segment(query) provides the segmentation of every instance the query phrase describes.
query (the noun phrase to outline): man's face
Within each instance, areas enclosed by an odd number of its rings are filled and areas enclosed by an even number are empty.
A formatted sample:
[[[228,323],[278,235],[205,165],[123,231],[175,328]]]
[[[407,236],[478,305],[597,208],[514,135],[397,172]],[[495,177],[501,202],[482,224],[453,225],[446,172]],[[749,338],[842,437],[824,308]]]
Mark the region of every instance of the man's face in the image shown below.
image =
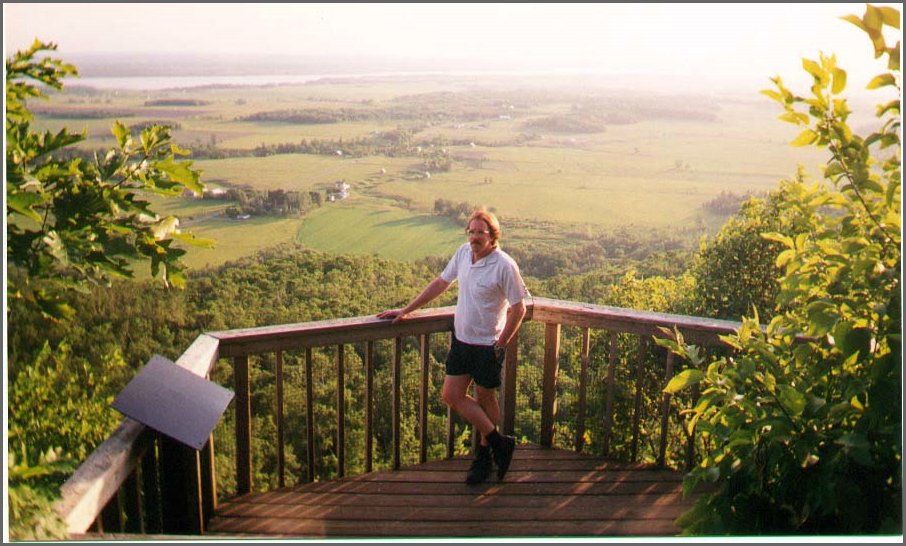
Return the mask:
[[[482,220],[477,219],[470,222],[467,230],[470,245],[473,253],[478,259],[490,253],[493,247],[491,238],[487,224]]]

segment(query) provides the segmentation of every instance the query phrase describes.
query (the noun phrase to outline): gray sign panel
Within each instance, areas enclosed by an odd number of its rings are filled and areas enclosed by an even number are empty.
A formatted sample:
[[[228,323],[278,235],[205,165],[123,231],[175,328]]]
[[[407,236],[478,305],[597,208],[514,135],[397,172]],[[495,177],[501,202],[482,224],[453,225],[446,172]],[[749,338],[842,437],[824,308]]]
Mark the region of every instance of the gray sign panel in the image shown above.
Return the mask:
[[[195,374],[156,354],[119,394],[111,405],[121,413],[197,450],[202,449],[233,396],[233,392]]]

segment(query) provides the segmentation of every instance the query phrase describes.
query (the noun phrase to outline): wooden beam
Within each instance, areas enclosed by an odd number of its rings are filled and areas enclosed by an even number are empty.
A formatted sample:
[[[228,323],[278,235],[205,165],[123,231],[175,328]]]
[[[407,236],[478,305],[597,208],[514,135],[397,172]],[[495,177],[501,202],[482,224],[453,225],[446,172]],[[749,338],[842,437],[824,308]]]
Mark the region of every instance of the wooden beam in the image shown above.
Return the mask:
[[[400,454],[401,444],[400,429],[400,417],[401,405],[400,401],[401,391],[401,371],[402,349],[402,337],[396,337],[394,346],[392,376],[392,404],[391,408],[392,434],[392,468],[397,471],[401,465]]]
[[[553,447],[553,433],[554,423],[557,411],[557,379],[559,367],[560,332],[561,328],[560,324],[549,323],[545,324],[545,335],[542,402],[541,415],[541,445],[545,447]]]
[[[415,311],[398,324],[371,316],[313,322],[217,332],[209,334],[220,341],[220,356],[232,356],[244,354],[258,354],[271,351],[296,349],[392,338],[409,335],[428,334],[453,329],[453,307]]]
[[[344,344],[337,345],[336,360],[336,374],[337,378],[336,397],[337,421],[337,443],[338,477],[345,477],[345,375]]]
[[[365,407],[365,472],[370,473],[373,468],[373,412],[374,346],[375,341],[367,341],[365,347],[365,399],[364,403]]]
[[[198,451],[166,436],[160,435],[160,446],[161,468],[165,469],[161,476],[161,496],[165,501],[163,507],[163,529],[164,533],[200,535],[204,533],[204,518],[200,456]]]
[[[152,432],[139,422],[126,417],[120,425],[76,470],[60,489],[61,498],[55,503],[54,508],[66,524],[70,534],[85,533],[92,525],[105,505],[110,501],[133,470],[152,440]]]
[[[500,404],[501,410],[501,421],[500,425],[502,432],[506,435],[513,435],[515,428],[516,394],[516,378],[518,359],[518,340],[519,334],[518,329],[511,339],[507,347],[503,370],[502,387],[500,394],[502,399]]]
[[[284,418],[284,396],[283,351],[277,351],[275,357],[275,378],[276,398],[275,403],[276,405],[275,412],[277,432],[277,459],[278,483],[279,487],[285,487],[285,441]]]
[[[590,345],[590,328],[584,328],[582,332],[582,342],[580,354],[580,370],[578,400],[578,406],[576,422],[575,452],[581,452],[584,444],[586,409],[586,392],[588,380],[588,376]]]
[[[424,464],[427,460],[428,442],[428,419],[429,401],[428,397],[429,389],[429,370],[430,351],[429,338],[428,334],[423,334],[419,336],[420,344],[420,357],[421,367],[420,390],[419,423],[419,462]]]
[[[610,452],[610,444],[612,437],[615,385],[615,372],[618,362],[619,353],[617,332],[610,332],[609,337],[608,373],[607,378],[605,408],[602,455],[607,456]]]
[[[636,462],[638,453],[638,447],[640,436],[640,426],[642,410],[642,394],[644,370],[647,348],[647,337],[641,335],[638,339],[638,357],[636,366],[634,410],[633,414],[632,427],[631,462]]]
[[[234,366],[235,407],[236,417],[235,421],[236,445],[236,471],[237,495],[245,494],[251,492],[252,480],[251,447],[251,405],[249,380],[250,374],[248,356],[237,356],[233,358]]]
[[[312,362],[312,348],[305,348],[305,355],[306,398],[306,418],[307,428],[306,432],[307,446],[306,452],[308,469],[306,478],[308,482],[314,481],[315,462],[314,443],[314,428],[313,405]]]

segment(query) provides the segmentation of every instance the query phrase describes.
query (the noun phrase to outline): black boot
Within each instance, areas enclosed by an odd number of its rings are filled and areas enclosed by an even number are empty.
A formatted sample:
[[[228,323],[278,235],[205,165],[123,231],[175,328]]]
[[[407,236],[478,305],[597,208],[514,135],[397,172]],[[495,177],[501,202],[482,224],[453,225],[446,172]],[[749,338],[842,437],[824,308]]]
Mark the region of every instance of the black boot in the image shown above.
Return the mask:
[[[496,430],[494,430],[486,437],[491,447],[493,455],[493,460],[497,467],[497,475],[499,480],[502,480],[507,472],[511,462],[515,448],[515,437],[503,435]]]
[[[492,468],[492,455],[489,446],[483,446],[479,445],[476,452],[476,457],[473,461],[467,474],[466,481],[467,484],[477,484],[485,482],[491,474]]]

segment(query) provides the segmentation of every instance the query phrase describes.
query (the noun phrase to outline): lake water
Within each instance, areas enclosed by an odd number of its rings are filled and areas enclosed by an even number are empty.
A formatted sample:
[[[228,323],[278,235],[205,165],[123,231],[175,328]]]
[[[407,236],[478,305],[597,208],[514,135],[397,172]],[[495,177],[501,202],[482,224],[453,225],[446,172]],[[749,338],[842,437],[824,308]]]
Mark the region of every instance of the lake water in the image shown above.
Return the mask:
[[[149,90],[156,90],[186,88],[210,86],[259,86],[289,84],[301,84],[329,77],[344,77],[337,75],[253,75],[249,76],[161,76],[145,77],[141,76],[131,77],[82,77],[75,79],[67,80],[67,86],[85,86],[100,89]]]
[[[64,83],[68,86],[84,86],[99,89],[148,90],[180,89],[210,86],[257,86],[303,84],[323,79],[347,79],[389,77],[431,76],[472,77],[479,76],[502,77],[595,77],[594,73],[586,73],[565,69],[564,70],[539,72],[535,71],[415,71],[319,74],[301,75],[220,75],[198,76],[127,76],[105,77],[83,77],[67,79]],[[611,81],[619,79],[611,77]]]

